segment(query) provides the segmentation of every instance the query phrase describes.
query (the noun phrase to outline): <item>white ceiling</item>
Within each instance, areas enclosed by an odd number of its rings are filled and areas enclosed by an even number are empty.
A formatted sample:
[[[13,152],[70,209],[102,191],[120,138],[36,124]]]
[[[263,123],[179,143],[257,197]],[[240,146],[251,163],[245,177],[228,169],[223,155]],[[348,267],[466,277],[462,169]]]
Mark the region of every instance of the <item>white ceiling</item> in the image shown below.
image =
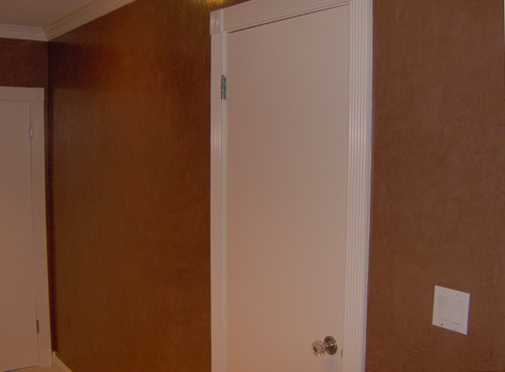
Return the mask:
[[[136,0],[0,0],[0,37],[21,39],[42,40],[46,41],[58,36],[121,7]]]

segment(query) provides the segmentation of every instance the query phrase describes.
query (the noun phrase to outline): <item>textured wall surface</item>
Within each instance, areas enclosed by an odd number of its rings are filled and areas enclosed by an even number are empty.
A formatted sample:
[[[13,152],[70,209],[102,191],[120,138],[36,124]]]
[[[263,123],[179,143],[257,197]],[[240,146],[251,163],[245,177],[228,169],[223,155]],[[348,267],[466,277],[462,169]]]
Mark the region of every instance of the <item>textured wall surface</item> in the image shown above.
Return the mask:
[[[208,249],[209,125],[209,60],[208,11],[215,6],[199,0],[176,1],[140,0],[50,43],[53,147],[53,195],[52,243],[55,344],[59,356],[75,372],[98,371],[206,371],[210,370],[210,322]],[[375,0],[375,82],[374,147],[367,360],[367,371],[500,371],[505,369],[505,312],[504,263],[505,151],[503,4],[502,0],[471,1],[458,0],[413,2],[394,0]],[[431,325],[434,284],[472,293],[468,337]],[[44,43],[0,40],[0,85],[43,86],[47,71],[39,62],[23,68],[13,84],[5,72],[17,67],[5,52],[23,55],[25,49],[44,48]],[[201,349],[198,355],[187,344]]]
[[[38,41],[31,41],[0,38],[0,86],[25,87],[47,87],[48,79],[48,50],[47,43]]]
[[[140,0],[50,42],[50,83],[52,143],[52,243],[54,345],[60,358],[73,372],[146,371],[210,371],[210,277],[209,254],[210,114],[210,60],[209,11],[217,5],[209,1],[187,0],[182,1]],[[222,7],[232,2],[219,2]]]
[[[367,359],[367,371],[505,371],[505,115],[503,1],[430,0],[421,2],[393,0],[375,0],[374,46],[375,50],[374,81],[374,146]],[[468,336],[431,326],[434,284],[471,293]]]

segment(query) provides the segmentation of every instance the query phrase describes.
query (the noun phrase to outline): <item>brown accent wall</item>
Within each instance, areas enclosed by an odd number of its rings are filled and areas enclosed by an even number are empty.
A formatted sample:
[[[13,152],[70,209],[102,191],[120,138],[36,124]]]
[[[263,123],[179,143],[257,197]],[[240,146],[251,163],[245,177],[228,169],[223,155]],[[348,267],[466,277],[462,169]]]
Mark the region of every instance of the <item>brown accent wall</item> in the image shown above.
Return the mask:
[[[0,38],[0,86],[23,87],[41,87],[46,88],[48,83],[48,48],[46,42],[9,39]]]
[[[201,0],[140,0],[50,42],[50,79],[53,181],[52,246],[54,338],[57,354],[74,372],[127,371],[210,371],[209,195],[209,58],[208,13],[213,6]],[[505,149],[503,6],[502,0],[470,1],[453,0],[416,2],[395,0],[375,0],[374,152],[367,355],[367,371],[497,371],[505,369],[505,286],[504,269],[505,219]],[[431,326],[434,284],[472,293],[468,337]]]
[[[374,135],[371,238],[366,372],[417,371],[505,371],[505,122],[503,1],[428,0],[424,1],[374,0]],[[434,284],[471,293],[469,330],[466,336],[431,325]]]
[[[210,40],[208,19],[212,1],[186,0],[182,1],[140,0],[50,42],[50,84],[52,143],[52,248],[54,345],[58,356],[73,372],[146,371],[210,371],[210,269],[209,265],[210,101]]]

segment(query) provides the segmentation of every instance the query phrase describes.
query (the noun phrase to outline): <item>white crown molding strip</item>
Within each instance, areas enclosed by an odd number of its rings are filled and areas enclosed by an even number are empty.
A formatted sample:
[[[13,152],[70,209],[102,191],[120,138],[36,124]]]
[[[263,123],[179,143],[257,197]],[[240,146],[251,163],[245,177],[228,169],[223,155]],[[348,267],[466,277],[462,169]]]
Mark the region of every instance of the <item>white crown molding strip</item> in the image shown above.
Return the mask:
[[[43,29],[38,27],[33,27],[12,25],[0,24],[0,38],[13,39],[33,40],[38,41],[48,41],[45,33]]]
[[[137,0],[98,0],[78,10],[47,26],[43,27],[46,36],[49,41],[94,20]]]
[[[56,352],[53,352],[53,366],[60,372],[73,372],[57,357]]]

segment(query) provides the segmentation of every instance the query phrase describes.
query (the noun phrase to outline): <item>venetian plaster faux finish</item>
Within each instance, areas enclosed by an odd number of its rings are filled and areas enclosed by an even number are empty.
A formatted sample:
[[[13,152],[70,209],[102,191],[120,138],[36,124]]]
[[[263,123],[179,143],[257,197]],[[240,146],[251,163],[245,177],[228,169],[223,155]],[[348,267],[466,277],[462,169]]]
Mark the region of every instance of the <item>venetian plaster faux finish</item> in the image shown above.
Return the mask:
[[[0,38],[0,86],[25,87],[39,87],[46,88],[48,83],[48,52],[47,43],[38,41],[32,41]]]
[[[505,122],[503,1],[425,1],[375,0],[374,10],[374,135],[370,264],[366,372],[399,371],[503,371],[505,367],[505,176]],[[434,284],[471,293],[468,337],[431,325]]]
[[[139,0],[50,42],[50,85],[52,146],[52,242],[54,343],[58,356],[73,372],[128,371],[210,371],[210,260],[209,256],[210,98],[210,54],[209,13],[217,5],[206,1]]]

